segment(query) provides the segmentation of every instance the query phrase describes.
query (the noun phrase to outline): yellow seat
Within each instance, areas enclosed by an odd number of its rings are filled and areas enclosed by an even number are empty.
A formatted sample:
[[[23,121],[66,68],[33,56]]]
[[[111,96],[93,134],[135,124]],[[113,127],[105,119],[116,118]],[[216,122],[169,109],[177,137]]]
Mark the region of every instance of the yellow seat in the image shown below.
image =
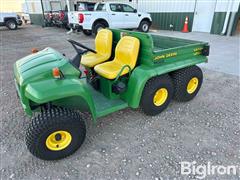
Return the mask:
[[[128,66],[132,69],[135,67],[139,51],[140,43],[140,42],[137,38],[128,36],[125,36],[121,38],[116,47],[115,52],[115,57],[113,61],[103,63],[98,65],[94,67],[94,69],[99,75],[108,79],[115,79],[120,72],[123,67],[127,65]],[[126,68],[125,67],[121,74],[121,76],[128,73],[130,69]]]
[[[107,29],[103,29],[99,31],[95,39],[95,51],[98,53],[95,53],[89,52],[83,55],[81,60],[81,64],[85,66],[90,68],[107,60],[110,58],[112,49],[112,39],[113,39],[112,35],[112,31],[111,31]]]

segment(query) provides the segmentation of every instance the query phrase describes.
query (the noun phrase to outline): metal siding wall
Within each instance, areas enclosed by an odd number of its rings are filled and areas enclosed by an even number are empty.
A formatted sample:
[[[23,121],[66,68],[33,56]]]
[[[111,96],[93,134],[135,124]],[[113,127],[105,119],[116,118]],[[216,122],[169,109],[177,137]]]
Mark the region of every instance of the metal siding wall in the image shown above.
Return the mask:
[[[211,33],[214,34],[220,34],[223,28],[226,15],[226,12],[215,12],[214,14],[213,23],[212,21]]]
[[[195,4],[195,0],[138,0],[138,8],[140,11],[144,11],[152,13],[163,12],[193,12],[194,10]]]
[[[157,0],[139,0],[138,3],[138,9],[141,11],[145,11],[150,13],[152,17],[153,21],[153,27],[158,29],[169,30],[170,28],[170,24],[174,25],[173,26],[173,29],[179,31],[183,28],[183,26],[186,16],[189,16],[189,28],[191,31],[192,27],[195,4],[195,0],[161,0],[163,1]]]
[[[193,29],[192,28],[193,21],[193,17],[194,13],[188,12],[183,12],[181,13],[151,13],[151,14],[153,21],[153,28],[165,30],[170,30],[170,24],[174,25],[173,26],[173,30],[177,31],[181,31],[183,27],[186,15],[187,16],[189,17],[189,30]]]
[[[41,14],[42,13],[41,4],[40,0],[25,0],[25,2],[28,8],[29,12],[29,14]]]
[[[235,16],[235,20],[233,25],[233,29],[232,30],[231,35],[235,35],[233,34],[237,33],[237,27],[240,17],[240,4],[236,15]]]
[[[224,24],[227,12],[229,9],[231,12],[232,15],[232,12],[238,12],[238,9],[240,4],[240,0],[217,0],[214,16],[211,29],[211,33],[214,34],[221,34]],[[232,5],[230,4],[229,6],[229,3],[232,3]]]
[[[39,0],[25,0],[26,5],[27,5],[31,20],[31,21],[33,24],[42,25],[44,24],[44,22],[42,14],[41,1]],[[52,1],[50,0],[43,0],[43,3],[44,11],[50,11],[51,9],[50,2]],[[66,2],[65,0],[51,0],[53,1],[59,1],[61,4],[62,11],[65,8]]]
[[[228,8],[231,8],[230,9],[231,12],[236,12],[238,11],[239,3],[240,5],[240,0],[217,0],[215,12],[227,12]],[[229,3],[231,3],[233,4],[229,7]]]
[[[7,2],[6,4],[6,0],[0,0],[0,12],[23,12],[22,5],[24,2],[24,0],[7,0]]]
[[[41,4],[40,0],[25,0],[25,2],[27,5],[29,9],[29,13],[32,14],[40,14],[42,13]],[[45,12],[46,11],[50,11],[51,9],[50,2],[52,1],[50,0],[43,0],[43,4]],[[66,1],[64,0],[51,0],[53,1],[59,1],[61,4],[62,9],[64,9],[65,5],[66,5]]]
[[[64,0],[43,0],[44,11],[48,11],[52,10],[51,7],[51,1],[55,2],[58,1],[60,2],[61,6],[61,10],[64,10],[65,9],[66,1]]]
[[[43,26],[44,24],[44,20],[42,14],[29,14],[31,21],[32,24]]]

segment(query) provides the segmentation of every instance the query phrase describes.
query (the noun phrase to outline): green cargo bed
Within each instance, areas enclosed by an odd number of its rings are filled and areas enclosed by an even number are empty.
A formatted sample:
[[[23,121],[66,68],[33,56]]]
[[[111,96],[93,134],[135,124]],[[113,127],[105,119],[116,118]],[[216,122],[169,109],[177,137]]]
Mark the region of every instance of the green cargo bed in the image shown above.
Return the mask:
[[[112,30],[113,32],[114,45],[115,47],[118,41],[119,41],[121,37],[127,35],[135,37],[139,39],[141,44],[141,52],[139,53],[138,64],[154,65],[165,62],[177,62],[182,60],[191,59],[191,58],[195,59],[195,57],[200,56],[207,61],[207,57],[205,57],[209,55],[209,47],[208,43],[204,42],[189,40],[178,38],[163,36],[162,36],[155,34],[147,33],[133,32],[121,30],[122,31],[116,30]]]
[[[175,48],[197,44],[201,43],[201,42],[190,40],[183,39],[171,37],[161,36],[153,34],[150,34],[151,38],[152,37],[154,49],[152,50],[156,52],[156,51],[167,50],[165,49]]]

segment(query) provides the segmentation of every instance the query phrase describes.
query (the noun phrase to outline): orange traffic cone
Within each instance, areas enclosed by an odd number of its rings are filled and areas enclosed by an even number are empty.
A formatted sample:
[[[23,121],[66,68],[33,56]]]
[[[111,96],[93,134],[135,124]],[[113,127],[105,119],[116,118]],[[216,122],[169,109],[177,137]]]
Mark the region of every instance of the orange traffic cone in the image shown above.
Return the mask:
[[[189,20],[188,16],[186,16],[184,24],[182,31],[182,32],[186,33],[189,32],[188,27],[188,20]]]

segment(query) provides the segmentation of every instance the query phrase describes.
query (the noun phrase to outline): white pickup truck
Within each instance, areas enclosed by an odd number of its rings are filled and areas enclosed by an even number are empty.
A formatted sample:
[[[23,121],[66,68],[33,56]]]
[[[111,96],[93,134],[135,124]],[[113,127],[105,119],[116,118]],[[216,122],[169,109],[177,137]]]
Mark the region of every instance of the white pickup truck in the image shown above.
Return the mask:
[[[0,12],[0,26],[6,26],[8,29],[13,30],[17,29],[17,27],[22,25],[22,21],[20,17],[20,16],[15,13],[10,13]]]
[[[95,11],[72,11],[68,12],[69,21],[70,27],[74,30],[82,30],[85,35],[91,35],[92,33],[96,34],[100,29],[107,27],[111,28],[132,29],[137,29],[143,32],[148,32],[151,25],[152,21],[151,17],[149,13],[139,12],[134,8],[128,4],[124,3],[114,2],[103,2],[95,4]]]

